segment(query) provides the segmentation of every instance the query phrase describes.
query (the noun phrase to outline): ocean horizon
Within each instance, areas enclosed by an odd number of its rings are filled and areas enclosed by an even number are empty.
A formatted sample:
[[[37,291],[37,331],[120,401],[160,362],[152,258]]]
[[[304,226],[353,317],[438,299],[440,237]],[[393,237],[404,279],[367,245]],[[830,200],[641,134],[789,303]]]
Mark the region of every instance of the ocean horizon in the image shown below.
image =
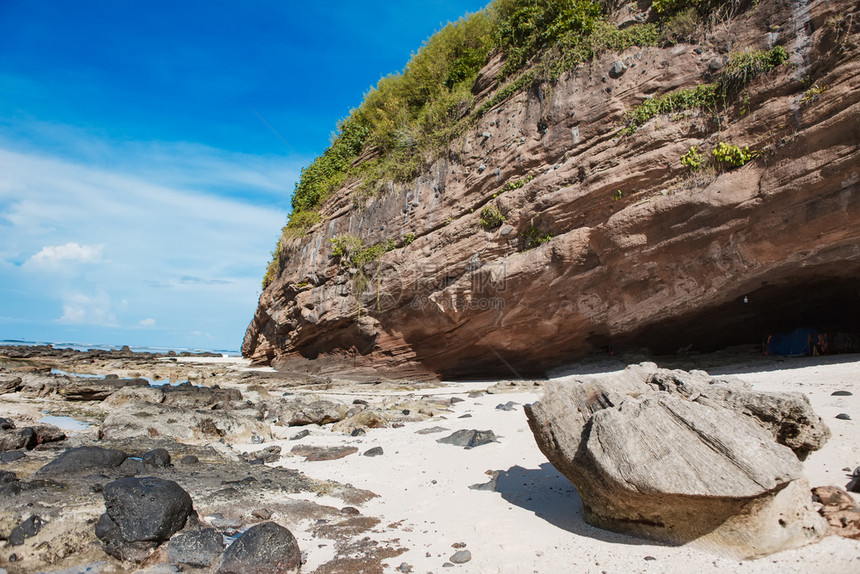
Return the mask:
[[[103,351],[118,350],[127,347],[134,352],[158,354],[165,354],[172,351],[176,353],[217,353],[226,356],[241,356],[240,350],[233,350],[202,348],[168,347],[159,347],[113,344],[100,344],[73,342],[38,341],[11,339],[4,339],[0,341],[1,346],[48,346],[58,349],[70,349],[85,352],[91,350],[99,350]]]

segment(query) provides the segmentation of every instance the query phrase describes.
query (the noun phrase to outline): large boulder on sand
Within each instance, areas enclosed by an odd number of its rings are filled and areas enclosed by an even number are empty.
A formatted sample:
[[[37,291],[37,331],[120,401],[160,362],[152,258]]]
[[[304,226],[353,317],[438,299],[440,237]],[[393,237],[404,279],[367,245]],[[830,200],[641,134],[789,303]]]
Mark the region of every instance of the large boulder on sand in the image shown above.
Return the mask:
[[[743,383],[711,379],[707,375],[658,370],[655,365],[635,366],[615,375],[549,382],[541,401],[525,408],[537,444],[553,465],[575,484],[583,502],[585,520],[597,527],[672,543],[696,542],[719,552],[743,558],[763,555],[820,539],[827,531],[827,526],[812,507],[810,492],[802,476],[802,466],[792,449],[778,442],[772,427],[779,421],[761,422],[754,412],[782,413],[785,400],[796,401],[778,394],[755,393],[753,402],[737,398],[751,392]],[[803,454],[820,446],[827,437],[827,430],[813,412],[807,426],[794,419],[798,431],[787,434],[807,437],[797,449]],[[754,409],[738,406],[752,402],[761,408]],[[684,384],[669,384],[672,379]]]
[[[147,557],[151,549],[166,541],[176,532],[183,528],[194,511],[190,495],[175,482],[153,477],[127,478],[111,482],[104,486],[105,513],[101,515],[96,527],[96,536],[104,542],[104,548],[107,553],[122,560],[141,561]]]
[[[293,574],[299,571],[301,564],[301,554],[296,539],[289,530],[273,522],[263,522],[248,529],[227,548],[216,574]]]

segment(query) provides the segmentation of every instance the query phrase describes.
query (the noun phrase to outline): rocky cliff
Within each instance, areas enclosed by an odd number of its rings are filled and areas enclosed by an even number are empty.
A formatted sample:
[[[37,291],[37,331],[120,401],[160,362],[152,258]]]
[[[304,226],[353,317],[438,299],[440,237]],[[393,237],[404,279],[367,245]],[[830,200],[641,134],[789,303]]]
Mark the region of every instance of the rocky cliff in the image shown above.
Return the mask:
[[[705,30],[694,43],[632,48],[600,56],[553,81],[533,85],[490,108],[418,178],[370,197],[358,193],[359,181],[348,182],[321,206],[322,221],[282,245],[279,274],[265,289],[244,340],[243,354],[257,362],[310,372],[459,377],[536,375],[600,349],[646,346],[658,353],[684,347],[705,350],[761,340],[768,333],[803,325],[851,332],[860,323],[860,58],[856,2],[844,0],[783,1],[763,0],[756,6]],[[734,55],[785,47],[789,61],[747,82],[742,91],[713,109],[697,107],[660,114],[628,129],[631,110],[667,94],[717,80]],[[496,94],[503,55],[493,55],[475,82],[476,108]],[[388,248],[369,260],[350,263],[342,252],[344,236]],[[723,144],[751,155],[738,161],[711,153]],[[619,23],[648,15],[625,7],[614,16]]]

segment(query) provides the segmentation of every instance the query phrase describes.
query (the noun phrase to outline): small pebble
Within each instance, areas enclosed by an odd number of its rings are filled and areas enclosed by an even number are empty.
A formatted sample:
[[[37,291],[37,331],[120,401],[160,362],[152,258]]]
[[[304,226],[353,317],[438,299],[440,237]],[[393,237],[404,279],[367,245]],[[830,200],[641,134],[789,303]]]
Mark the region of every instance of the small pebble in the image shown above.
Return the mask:
[[[846,413],[841,413],[835,416],[836,419],[845,420],[852,420],[850,416]]]
[[[853,395],[850,391],[840,390],[839,390],[832,393],[831,392],[831,396],[853,396]]]
[[[351,436],[355,437],[359,436],[363,436],[366,435],[366,431],[362,428],[356,428],[351,432]]]
[[[262,508],[264,509],[256,509],[252,512],[252,516],[253,516],[262,520],[269,520],[273,514],[268,509]]]
[[[450,562],[457,564],[463,564],[469,562],[472,558],[470,550],[460,550],[449,558]]]

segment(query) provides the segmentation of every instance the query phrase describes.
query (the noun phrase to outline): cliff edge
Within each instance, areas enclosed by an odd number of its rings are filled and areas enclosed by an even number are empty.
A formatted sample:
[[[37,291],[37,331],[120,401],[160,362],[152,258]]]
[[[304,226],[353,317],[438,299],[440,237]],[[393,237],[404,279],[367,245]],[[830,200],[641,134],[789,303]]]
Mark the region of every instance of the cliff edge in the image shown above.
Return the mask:
[[[805,326],[848,332],[860,325],[860,55],[855,1],[783,1],[763,0],[757,5],[706,29],[694,41],[610,50],[550,81],[534,81],[505,99],[499,96],[504,53],[492,51],[471,90],[481,115],[411,182],[387,184],[385,191],[367,195],[358,179],[350,179],[319,206],[320,222],[281,241],[276,273],[264,290],[244,340],[242,354],[257,363],[305,372],[430,377],[515,377],[539,374],[594,351],[633,346],[669,353],[683,347],[704,350],[760,340],[769,333]],[[716,104],[685,103],[699,86],[723,86]],[[612,17],[620,27],[649,17],[649,10],[620,8]],[[745,57],[772,63],[759,68],[732,86]]]

